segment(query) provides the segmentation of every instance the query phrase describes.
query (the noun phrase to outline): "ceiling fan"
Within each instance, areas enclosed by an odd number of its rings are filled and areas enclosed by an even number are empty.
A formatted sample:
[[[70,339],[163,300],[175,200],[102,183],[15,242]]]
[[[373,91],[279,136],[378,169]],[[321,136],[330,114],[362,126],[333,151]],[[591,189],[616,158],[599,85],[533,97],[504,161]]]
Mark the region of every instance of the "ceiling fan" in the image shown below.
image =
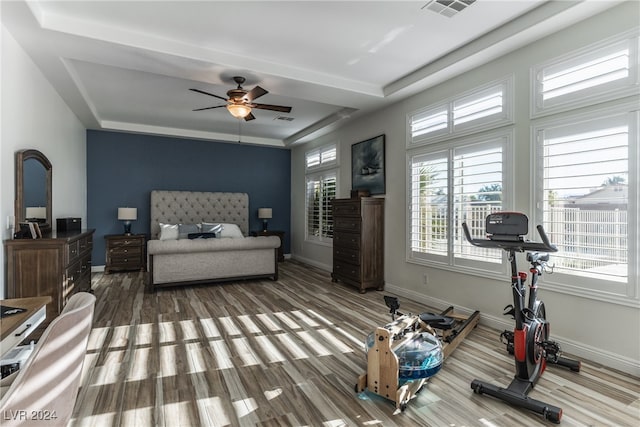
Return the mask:
[[[240,76],[236,76],[232,78],[238,85],[236,89],[232,89],[227,92],[228,99],[199,89],[189,89],[192,91],[211,96],[226,101],[226,104],[196,109],[192,111],[199,111],[224,107],[235,117],[247,121],[255,119],[252,113],[252,109],[259,109],[275,111],[287,113],[291,112],[292,107],[265,104],[253,103],[254,100],[268,93],[269,92],[258,85],[249,91],[243,89],[241,85],[245,82],[245,78]]]

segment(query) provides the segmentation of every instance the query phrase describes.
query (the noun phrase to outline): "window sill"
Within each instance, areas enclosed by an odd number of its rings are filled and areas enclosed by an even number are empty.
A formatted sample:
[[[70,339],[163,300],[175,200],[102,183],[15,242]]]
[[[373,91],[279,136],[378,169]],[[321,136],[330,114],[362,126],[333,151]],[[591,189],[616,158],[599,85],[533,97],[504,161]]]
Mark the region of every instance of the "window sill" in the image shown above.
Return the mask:
[[[603,291],[597,291],[574,286],[564,283],[552,282],[548,278],[542,286],[544,290],[602,302],[616,305],[634,308],[640,308],[640,299],[637,297],[629,297],[607,293]],[[412,264],[420,265],[469,276],[478,277],[500,281],[510,285],[509,273],[499,274],[494,271],[481,270],[467,267],[458,267],[431,261],[407,258],[406,262]]]

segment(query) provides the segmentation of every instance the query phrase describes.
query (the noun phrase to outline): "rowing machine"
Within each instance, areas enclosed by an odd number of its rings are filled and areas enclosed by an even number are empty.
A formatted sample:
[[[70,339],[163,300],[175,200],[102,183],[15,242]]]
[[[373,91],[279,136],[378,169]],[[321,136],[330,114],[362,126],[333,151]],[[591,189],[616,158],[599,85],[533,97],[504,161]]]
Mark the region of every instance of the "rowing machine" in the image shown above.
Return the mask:
[[[424,385],[426,381],[440,370],[444,361],[458,346],[479,322],[479,311],[475,311],[470,317],[455,313],[453,307],[449,307],[440,314],[424,313],[417,315],[398,313],[399,303],[396,297],[384,296],[385,302],[390,309],[391,316],[393,321],[383,327],[379,327],[367,337],[365,345],[367,352],[367,373],[360,375],[355,388],[357,394],[366,389],[385,398],[395,402],[397,410],[404,411],[409,401],[414,398]]]

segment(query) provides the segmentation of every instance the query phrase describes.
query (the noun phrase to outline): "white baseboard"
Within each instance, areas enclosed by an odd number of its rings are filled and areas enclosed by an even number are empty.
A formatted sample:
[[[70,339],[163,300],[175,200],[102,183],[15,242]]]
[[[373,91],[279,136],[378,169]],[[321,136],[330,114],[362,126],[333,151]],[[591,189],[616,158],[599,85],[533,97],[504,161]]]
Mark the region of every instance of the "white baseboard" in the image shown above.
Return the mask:
[[[628,358],[614,353],[608,352],[604,349],[592,347],[565,337],[557,336],[552,334],[552,339],[560,344],[563,351],[579,358],[583,358],[596,363],[601,364],[609,368],[619,370],[637,377],[640,376],[640,361]],[[385,285],[385,290],[405,298],[439,309],[443,310],[453,305],[458,312],[468,315],[476,311],[467,307],[461,307],[446,301],[430,297],[426,295],[405,289],[386,282]],[[480,324],[499,330],[512,330],[514,326],[513,322],[508,317],[503,318],[480,313]]]
[[[106,265],[100,265],[98,266],[92,265],[91,270],[92,274],[94,272],[104,272],[105,266]]]
[[[419,293],[396,286],[385,281],[385,290],[397,295],[404,297],[413,301],[421,303],[440,310],[444,310],[454,304]],[[455,306],[456,311],[462,313],[460,314],[469,315],[476,311],[466,307]],[[481,314],[481,323],[482,321],[482,312]]]
[[[313,266],[325,271],[332,272],[332,265],[328,265],[326,264],[320,263],[314,260],[305,258],[298,255],[293,255],[292,254],[291,259]]]

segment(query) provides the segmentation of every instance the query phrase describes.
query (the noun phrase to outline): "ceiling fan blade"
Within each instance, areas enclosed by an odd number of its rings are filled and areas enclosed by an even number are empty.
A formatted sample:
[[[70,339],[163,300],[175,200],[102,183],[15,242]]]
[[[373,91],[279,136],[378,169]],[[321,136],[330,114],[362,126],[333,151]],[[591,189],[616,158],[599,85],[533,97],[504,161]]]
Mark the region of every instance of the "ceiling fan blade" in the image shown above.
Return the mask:
[[[277,111],[281,112],[290,113],[292,109],[292,107],[274,105],[264,104],[251,104],[252,109],[253,108],[267,110]]]
[[[254,120],[255,118],[252,113],[250,113],[246,116],[245,116],[244,120],[247,121]]]
[[[203,94],[207,95],[227,101],[227,98],[224,98],[220,96],[198,89],[195,89],[191,88],[189,90]]]
[[[209,107],[202,108],[191,110],[194,111],[200,111],[204,110],[213,109],[217,108],[226,107],[226,103],[225,105],[221,105]]]
[[[268,91],[264,89],[259,86],[256,86],[243,97],[249,102],[252,102],[253,100],[258,98],[268,93]]]

